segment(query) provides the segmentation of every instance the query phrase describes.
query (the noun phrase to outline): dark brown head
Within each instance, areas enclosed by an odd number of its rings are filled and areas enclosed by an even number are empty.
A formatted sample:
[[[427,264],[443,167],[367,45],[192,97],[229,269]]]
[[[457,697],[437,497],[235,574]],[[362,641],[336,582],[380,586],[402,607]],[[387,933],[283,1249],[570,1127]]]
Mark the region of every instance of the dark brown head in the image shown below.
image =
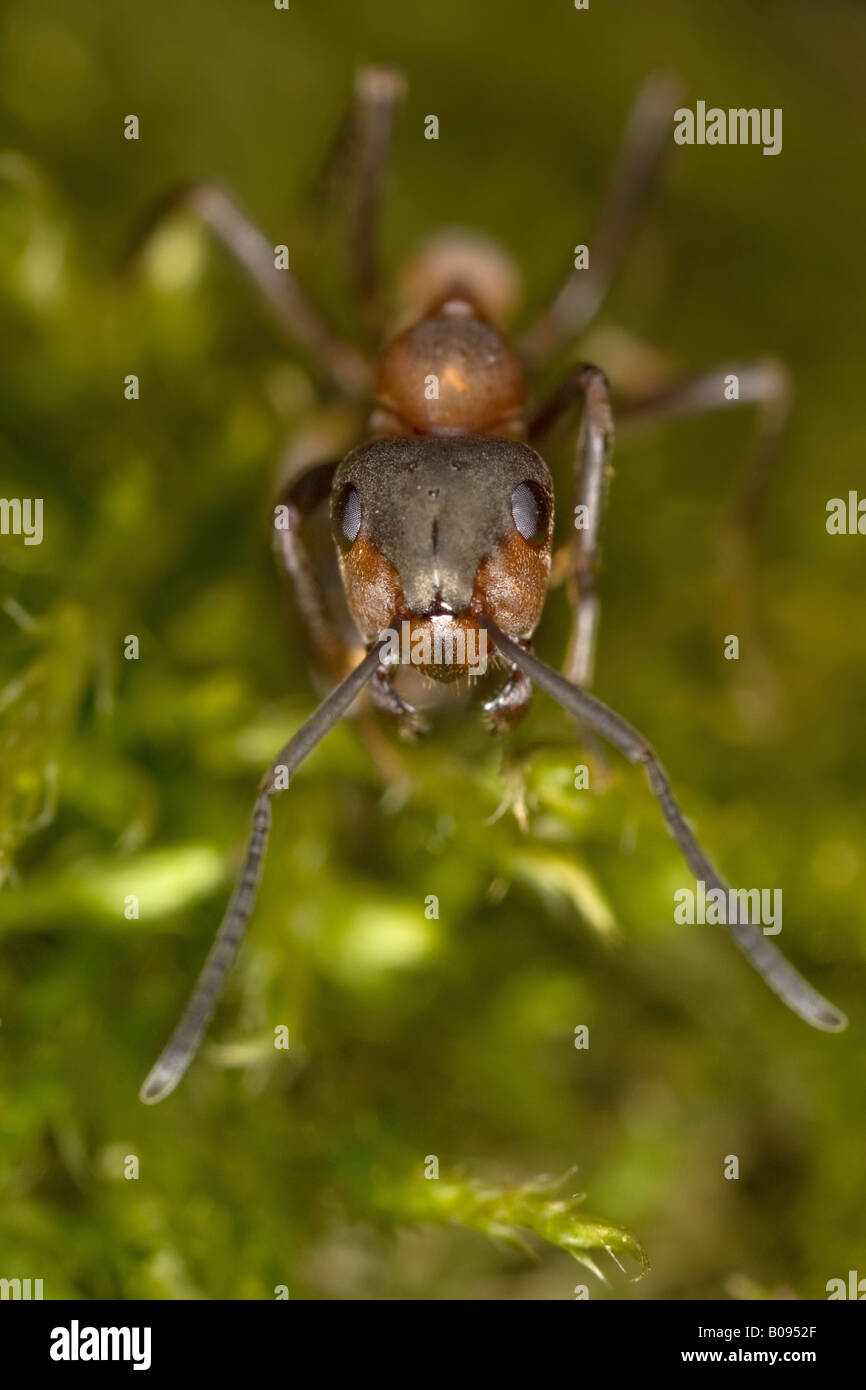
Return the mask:
[[[496,437],[396,437],[375,440],[350,452],[336,472],[332,493],[332,519],[346,595],[354,619],[367,641],[407,621],[414,637],[458,630],[478,637],[478,616],[488,614],[502,630],[516,638],[528,638],[541,616],[549,576],[553,515],[553,486],[545,461],[525,443]],[[442,681],[466,672],[462,665],[419,662],[426,673]]]

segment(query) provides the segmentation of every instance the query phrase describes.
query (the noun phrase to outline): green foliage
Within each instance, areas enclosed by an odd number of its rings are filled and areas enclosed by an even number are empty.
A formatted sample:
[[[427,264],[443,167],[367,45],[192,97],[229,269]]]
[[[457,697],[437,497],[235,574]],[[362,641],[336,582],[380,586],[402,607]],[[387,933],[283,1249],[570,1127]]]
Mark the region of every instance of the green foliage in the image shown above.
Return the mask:
[[[623,1270],[617,1255],[627,1255],[638,1262],[641,1275],[647,1271],[649,1263],[645,1252],[633,1236],[620,1228],[587,1217],[578,1218],[577,1211],[584,1199],[582,1194],[566,1199],[550,1197],[550,1183],[530,1183],[521,1188],[492,1188],[446,1180],[437,1181],[423,1190],[415,1183],[403,1193],[402,1219],[414,1222],[449,1222],[479,1231],[491,1239],[509,1243],[532,1254],[524,1232],[529,1232],[570,1254],[599,1277],[603,1277],[590,1253],[605,1250]],[[401,1193],[395,1184],[389,1183],[383,1195],[385,1210],[401,1219]]]

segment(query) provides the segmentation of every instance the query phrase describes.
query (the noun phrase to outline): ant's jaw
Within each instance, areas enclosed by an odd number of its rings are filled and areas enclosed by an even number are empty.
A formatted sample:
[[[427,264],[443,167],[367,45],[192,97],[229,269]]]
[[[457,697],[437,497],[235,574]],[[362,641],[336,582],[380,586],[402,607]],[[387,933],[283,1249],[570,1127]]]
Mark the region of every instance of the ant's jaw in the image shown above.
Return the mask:
[[[421,618],[442,618],[440,617],[452,618],[456,616],[452,607],[443,601],[441,596],[437,596],[433,603],[427,608],[423,614],[412,615]]]
[[[393,619],[391,627],[377,634],[386,641],[381,654],[383,664],[396,667],[405,665],[413,667],[425,677],[446,685],[466,677],[471,678],[484,675],[487,669],[488,645],[487,634],[474,617],[467,614],[456,615],[438,604],[438,611],[411,614],[401,620]]]

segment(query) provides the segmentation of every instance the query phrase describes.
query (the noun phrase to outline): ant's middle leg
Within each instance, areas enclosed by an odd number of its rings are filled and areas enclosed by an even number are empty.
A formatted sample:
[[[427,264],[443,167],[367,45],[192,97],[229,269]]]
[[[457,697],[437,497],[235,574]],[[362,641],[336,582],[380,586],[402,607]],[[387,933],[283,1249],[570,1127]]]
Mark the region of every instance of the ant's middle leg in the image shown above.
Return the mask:
[[[185,211],[194,215],[206,226],[244,271],[282,328],[310,357],[324,374],[329,385],[345,395],[355,398],[367,394],[371,380],[371,370],[363,355],[353,346],[337,337],[307,295],[290,269],[276,267],[274,247],[229,194],[217,185],[206,183],[191,183],[178,187],[157,203],[139,227],[124,257],[124,266],[132,265],[163,225],[176,214]]]
[[[660,390],[617,406],[617,427],[622,433],[651,424],[728,406],[751,405],[757,407],[754,433],[743,479],[736,488],[723,525],[715,528],[717,561],[716,568],[719,616],[724,622],[723,631],[737,631],[750,658],[743,668],[759,700],[753,707],[764,710],[764,718],[770,719],[783,694],[764,651],[759,621],[755,611],[757,544],[762,507],[767,495],[779,446],[789,415],[792,394],[789,376],[782,364],[770,359],[748,363],[734,363],[676,381]]]
[[[774,358],[751,362],[735,363],[682,378],[648,395],[627,400],[617,406],[617,427],[621,435],[646,425],[736,405],[754,405],[758,408],[755,438],[745,481],[736,498],[733,521],[739,530],[753,530],[761,510],[779,443],[790,413],[792,393],[789,375],[783,365]]]

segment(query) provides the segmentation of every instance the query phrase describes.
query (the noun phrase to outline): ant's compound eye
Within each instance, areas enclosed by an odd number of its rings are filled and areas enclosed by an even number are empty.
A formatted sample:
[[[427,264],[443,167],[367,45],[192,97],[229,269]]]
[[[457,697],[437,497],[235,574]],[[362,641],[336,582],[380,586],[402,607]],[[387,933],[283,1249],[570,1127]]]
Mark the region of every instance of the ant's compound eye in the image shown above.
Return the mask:
[[[360,530],[362,511],[360,495],[357,489],[350,483],[343,488],[338,500],[336,510],[336,538],[341,548],[348,549],[354,542]]]
[[[540,545],[547,539],[549,524],[549,505],[543,489],[536,481],[531,480],[520,483],[514,490],[511,497],[511,511],[515,526],[522,537],[529,543],[536,546]]]

